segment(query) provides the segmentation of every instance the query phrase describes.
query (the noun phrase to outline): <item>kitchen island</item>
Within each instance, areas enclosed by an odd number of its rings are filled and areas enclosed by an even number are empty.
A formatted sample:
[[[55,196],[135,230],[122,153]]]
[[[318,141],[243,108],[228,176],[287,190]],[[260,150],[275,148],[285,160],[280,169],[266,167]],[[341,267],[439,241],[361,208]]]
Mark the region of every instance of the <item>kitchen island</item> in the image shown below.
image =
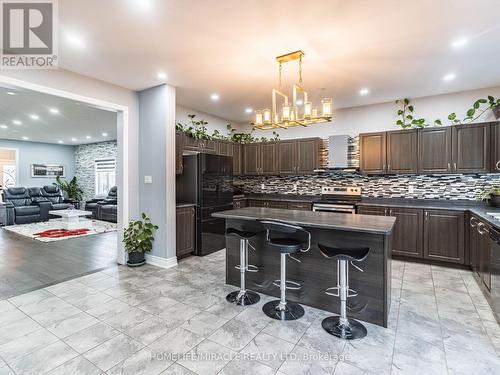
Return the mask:
[[[261,293],[279,298],[280,293],[279,288],[273,285],[274,280],[279,279],[280,271],[280,254],[265,248],[265,235],[259,221],[264,220],[278,221],[300,226],[311,233],[311,247],[309,251],[293,255],[302,262],[287,258],[287,279],[300,283],[303,287],[299,290],[287,290],[287,297],[291,301],[336,313],[339,313],[340,299],[325,294],[325,290],[337,284],[337,269],[335,260],[325,258],[318,249],[318,243],[342,248],[369,247],[370,252],[366,260],[357,264],[364,273],[351,266],[349,270],[349,286],[358,292],[358,297],[348,298],[348,313],[350,317],[386,327],[389,313],[391,290],[391,234],[395,221],[393,217],[345,214],[251,207],[214,213],[214,217],[226,219],[226,228],[231,227],[260,233],[249,242],[256,250],[249,250],[249,263],[258,267],[258,273],[247,272],[247,288]],[[235,267],[239,262],[239,240],[233,237],[226,237],[226,283],[238,287],[240,282],[239,271]]]

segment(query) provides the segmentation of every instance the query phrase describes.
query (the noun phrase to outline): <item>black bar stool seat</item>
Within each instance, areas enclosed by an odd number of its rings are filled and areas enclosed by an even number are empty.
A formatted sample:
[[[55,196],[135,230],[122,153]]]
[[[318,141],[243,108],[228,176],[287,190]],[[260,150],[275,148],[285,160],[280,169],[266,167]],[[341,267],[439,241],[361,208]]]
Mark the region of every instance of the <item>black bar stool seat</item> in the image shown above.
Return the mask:
[[[323,245],[324,244],[317,244],[322,254],[327,258],[335,258],[341,260],[360,262],[365,260],[369,254],[370,248],[341,248]]]
[[[230,293],[226,296],[226,300],[231,303],[244,306],[255,304],[260,300],[260,296],[254,292],[246,289],[246,272],[258,272],[257,267],[249,264],[248,259],[248,254],[249,240],[259,234],[259,232],[244,230],[230,227],[226,229],[226,236],[240,238],[240,264],[234,267],[240,271],[240,290],[234,291]]]
[[[234,228],[227,228],[225,233],[227,237],[228,236],[233,236],[242,238],[246,239],[250,239],[254,237],[259,233],[257,232],[247,231],[241,230]]]
[[[330,259],[335,259],[337,264],[337,286],[329,288],[325,291],[325,294],[340,298],[340,312],[339,316],[333,316],[326,318],[322,321],[322,328],[330,334],[340,338],[349,340],[362,338],[366,336],[367,331],[363,324],[353,319],[347,318],[347,298],[358,296],[357,292],[349,287],[349,270],[350,264],[362,272],[361,268],[354,264],[365,260],[368,256],[370,249],[365,247],[350,248],[330,246],[324,244],[318,243],[318,247],[323,256]]]
[[[302,247],[302,242],[296,239],[292,238],[271,238],[267,244],[270,249],[278,251],[281,253],[286,253],[291,254],[296,253],[301,251]]]

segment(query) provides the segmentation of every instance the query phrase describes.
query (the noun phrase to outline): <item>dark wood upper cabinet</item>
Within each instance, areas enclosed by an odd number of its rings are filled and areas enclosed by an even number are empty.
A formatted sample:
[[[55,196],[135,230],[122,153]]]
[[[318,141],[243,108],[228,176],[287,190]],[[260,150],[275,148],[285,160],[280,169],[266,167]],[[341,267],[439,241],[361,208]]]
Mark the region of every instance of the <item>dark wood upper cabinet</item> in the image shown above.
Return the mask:
[[[490,123],[477,124],[457,125],[452,127],[453,134],[452,138],[453,140],[452,147],[453,163],[452,168],[454,173],[488,173],[490,170]]]
[[[260,174],[275,175],[277,174],[277,144],[274,142],[270,142],[268,143],[264,143],[260,144]]]
[[[188,136],[184,136],[184,146],[183,146],[185,150],[200,152],[214,154],[218,152],[217,142],[212,140],[200,139]]]
[[[195,207],[191,206],[186,207],[177,207],[176,212],[176,252],[177,258],[182,258],[190,255],[194,251],[195,237]]]
[[[389,208],[389,215],[397,218],[393,229],[392,244],[392,254],[416,258],[423,258],[423,210],[419,209]]]
[[[434,260],[464,264],[465,242],[465,214],[461,212],[445,210],[424,210],[424,258]]]
[[[247,144],[243,146],[243,154],[244,174],[249,175],[256,175],[260,173],[260,145],[256,143],[254,144]]]
[[[385,174],[387,170],[386,167],[386,132],[380,132],[378,133],[372,133],[360,134],[360,172],[367,174]]]
[[[277,147],[278,155],[277,159],[278,169],[278,173],[281,175],[291,175],[296,173],[296,140],[285,140],[277,143]]]
[[[491,124],[491,162],[490,164],[492,172],[500,173],[500,122],[496,122]]]
[[[296,172],[303,174],[313,173],[319,166],[319,151],[321,139],[317,138],[308,138],[304,139],[298,139],[296,145]]]
[[[176,174],[182,174],[183,172],[183,156],[184,138],[184,134],[180,132],[176,132],[175,140],[176,148]]]
[[[217,141],[217,153],[218,155],[227,156],[233,156],[233,143],[225,141]]]
[[[236,143],[232,145],[233,151],[233,174],[234,176],[238,176],[242,174],[242,145]]]
[[[448,173],[451,171],[452,155],[452,131],[451,127],[437,127],[418,130],[418,172],[431,174],[438,173]]]
[[[417,157],[418,154],[417,149],[417,132],[416,128],[411,130],[395,131],[386,133],[387,151],[387,169],[386,173],[390,174],[409,173],[417,173],[418,166]]]

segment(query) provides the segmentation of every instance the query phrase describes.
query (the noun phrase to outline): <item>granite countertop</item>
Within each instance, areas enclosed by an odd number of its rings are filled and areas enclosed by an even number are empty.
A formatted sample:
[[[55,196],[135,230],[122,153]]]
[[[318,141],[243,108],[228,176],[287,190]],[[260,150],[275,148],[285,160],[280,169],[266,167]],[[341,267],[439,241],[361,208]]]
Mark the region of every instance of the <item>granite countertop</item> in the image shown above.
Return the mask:
[[[185,207],[196,206],[196,204],[194,203],[178,202],[177,201],[176,206],[177,208],[181,208]]]
[[[361,215],[344,214],[320,212],[304,211],[296,211],[284,209],[264,208],[251,207],[215,213],[211,216],[228,219],[257,220],[274,220],[302,226],[329,229],[357,232],[380,234],[388,234],[392,231],[396,218],[392,217]]]

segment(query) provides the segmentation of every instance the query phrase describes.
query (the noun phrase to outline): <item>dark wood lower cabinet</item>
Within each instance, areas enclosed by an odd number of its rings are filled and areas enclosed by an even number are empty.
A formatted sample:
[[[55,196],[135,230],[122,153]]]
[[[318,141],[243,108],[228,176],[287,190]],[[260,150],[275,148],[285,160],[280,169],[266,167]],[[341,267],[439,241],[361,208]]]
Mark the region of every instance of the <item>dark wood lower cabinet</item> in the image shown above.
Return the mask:
[[[471,267],[480,284],[489,292],[491,291],[491,243],[489,234],[490,230],[490,226],[482,221],[476,216],[472,215],[470,219],[469,238],[471,257]]]
[[[393,230],[392,243],[392,253],[396,255],[406,256],[416,258],[423,258],[423,209],[415,209],[391,208],[389,211],[389,216],[396,217],[396,222]]]
[[[178,259],[183,258],[190,255],[194,251],[195,237],[195,206],[188,206],[186,207],[177,207],[176,212],[176,255]]]
[[[465,214],[462,212],[443,210],[424,210],[424,257],[425,259],[464,264],[465,256]]]

